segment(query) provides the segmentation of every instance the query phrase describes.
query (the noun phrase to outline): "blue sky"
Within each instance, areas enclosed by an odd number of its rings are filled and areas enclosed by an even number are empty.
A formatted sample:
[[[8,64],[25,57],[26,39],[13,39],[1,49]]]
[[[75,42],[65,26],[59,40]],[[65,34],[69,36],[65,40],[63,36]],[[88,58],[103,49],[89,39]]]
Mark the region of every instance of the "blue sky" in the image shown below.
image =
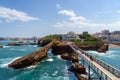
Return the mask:
[[[54,34],[58,33],[62,34],[66,33],[70,31],[73,31],[77,33],[82,33],[83,31],[87,31],[90,33],[100,32],[102,30],[107,29],[111,31],[118,30],[120,30],[120,0],[28,0],[0,0],[0,38],[1,36],[6,37],[29,37],[36,36],[41,37],[50,34]]]

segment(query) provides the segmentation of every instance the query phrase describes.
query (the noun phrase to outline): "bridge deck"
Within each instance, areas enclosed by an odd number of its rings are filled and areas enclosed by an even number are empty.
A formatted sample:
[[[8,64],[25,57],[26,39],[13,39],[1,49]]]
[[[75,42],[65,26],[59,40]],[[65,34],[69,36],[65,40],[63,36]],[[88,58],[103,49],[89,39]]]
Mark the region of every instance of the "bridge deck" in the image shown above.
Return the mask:
[[[120,78],[117,77],[106,69],[100,65],[95,61],[90,59],[91,58],[82,53],[83,51],[76,49],[76,46],[73,47],[70,43],[68,43],[75,52],[79,54],[78,55],[82,56],[93,68],[94,69],[98,68],[96,69],[100,71],[101,71],[101,76],[104,72],[105,76],[107,76],[107,77],[103,79],[107,80],[120,80]]]
[[[91,61],[90,58],[85,55],[82,56],[85,58],[98,68],[100,70],[106,74],[111,78],[113,79],[111,80],[120,80],[120,78],[118,78],[108,71],[104,68],[94,61]]]

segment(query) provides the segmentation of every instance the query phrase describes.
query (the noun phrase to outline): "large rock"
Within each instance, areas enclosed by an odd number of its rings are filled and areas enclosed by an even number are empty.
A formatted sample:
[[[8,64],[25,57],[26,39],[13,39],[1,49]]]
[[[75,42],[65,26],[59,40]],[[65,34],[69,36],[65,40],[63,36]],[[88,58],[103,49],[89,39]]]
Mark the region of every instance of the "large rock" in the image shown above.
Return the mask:
[[[100,52],[106,52],[108,49],[108,45],[104,45],[106,44],[102,45],[77,45],[80,49],[85,50],[92,50]]]
[[[106,52],[109,48],[109,46],[108,45],[104,45],[102,46],[96,51],[101,52]]]
[[[54,46],[52,48],[52,53],[55,55],[60,55],[64,53],[70,53],[74,51],[70,48],[70,46],[66,44],[68,43],[61,41],[57,41],[56,45],[55,43]]]
[[[11,42],[6,45],[8,46],[20,46],[25,44],[22,43],[17,43]]]
[[[35,65],[44,58],[47,57],[47,53],[50,47],[52,46],[53,42],[50,43],[44,47],[38,50],[37,50],[30,54],[16,60],[7,66],[14,68],[15,69],[17,69],[27,67],[33,65]]]
[[[61,58],[67,60],[72,61],[74,64],[74,62],[78,62],[78,55],[75,53],[65,53],[61,55]]]
[[[50,43],[51,41],[52,40],[47,40],[39,39],[38,41],[38,45],[43,47],[44,46]]]
[[[79,62],[77,62],[73,63],[73,64],[69,69],[70,71],[79,73],[80,74],[86,74],[86,68],[78,63]]]

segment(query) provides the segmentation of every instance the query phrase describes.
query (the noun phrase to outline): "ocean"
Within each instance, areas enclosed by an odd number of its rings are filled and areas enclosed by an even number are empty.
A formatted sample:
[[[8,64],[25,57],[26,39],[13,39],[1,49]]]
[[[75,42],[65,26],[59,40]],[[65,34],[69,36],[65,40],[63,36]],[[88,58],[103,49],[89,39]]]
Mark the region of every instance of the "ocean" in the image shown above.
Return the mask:
[[[51,53],[51,48],[48,52],[48,58],[46,58],[40,62],[35,66],[31,66],[23,69],[19,69],[17,70],[9,68],[6,66],[9,64],[16,59],[17,59],[34,51],[40,48],[41,48],[36,45],[32,45],[16,46],[6,46],[9,41],[0,41],[0,45],[1,44],[5,46],[2,48],[0,48],[0,80],[78,80],[75,77],[73,73],[69,72],[68,70],[72,63],[68,61],[61,59],[59,55],[57,56],[56,56]],[[120,48],[111,48],[105,53],[99,53],[95,51],[86,51],[90,54],[102,60],[111,65],[120,70],[120,63],[119,65],[120,59]]]
[[[95,51],[87,51],[89,54],[103,61],[108,64],[113,66],[115,68],[119,70],[120,70],[120,62],[119,64],[120,60],[120,48],[109,48],[109,50],[105,53],[99,53]]]
[[[9,68],[6,66],[9,64],[16,59],[17,59],[34,51],[40,48],[36,45],[32,45],[16,46],[6,46],[9,41],[0,41],[0,45],[1,44],[5,46],[2,48],[0,48],[0,80],[76,80],[76,78],[75,78],[73,73],[69,72],[68,69],[72,63],[68,61],[66,61],[62,59],[61,59],[59,55],[58,56],[54,56],[51,52],[51,48],[48,52],[48,58],[45,59],[40,62],[35,66],[31,66],[26,68],[17,70]]]

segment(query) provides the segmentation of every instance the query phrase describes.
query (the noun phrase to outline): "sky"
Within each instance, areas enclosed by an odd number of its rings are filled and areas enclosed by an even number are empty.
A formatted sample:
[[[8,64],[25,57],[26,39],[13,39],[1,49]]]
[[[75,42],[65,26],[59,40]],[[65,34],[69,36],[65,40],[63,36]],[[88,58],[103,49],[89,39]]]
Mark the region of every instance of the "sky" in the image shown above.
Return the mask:
[[[83,31],[87,31],[92,34],[93,33],[99,32],[102,30],[109,30],[111,31],[120,30],[120,0],[0,0],[0,37],[30,37],[34,36],[41,37],[52,34],[64,34],[70,32],[68,31],[73,31],[77,33],[82,33]]]

